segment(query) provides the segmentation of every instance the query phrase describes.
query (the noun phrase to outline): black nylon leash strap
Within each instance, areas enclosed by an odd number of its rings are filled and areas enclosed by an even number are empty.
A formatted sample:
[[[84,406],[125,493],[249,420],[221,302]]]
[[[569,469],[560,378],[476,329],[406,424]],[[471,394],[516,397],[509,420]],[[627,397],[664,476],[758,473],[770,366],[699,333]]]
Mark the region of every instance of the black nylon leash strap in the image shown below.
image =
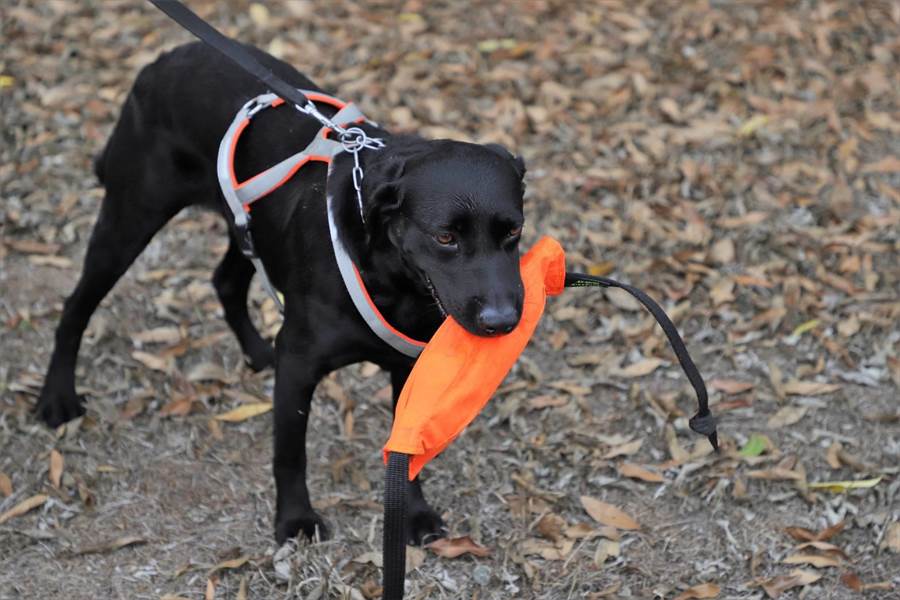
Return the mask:
[[[698,404],[698,412],[689,422],[691,429],[698,433],[707,436],[713,448],[718,452],[718,444],[715,419],[708,408],[708,393],[704,382],[675,326],[661,307],[641,289],[606,278],[567,272],[565,280],[565,287],[613,287],[622,289],[630,294],[649,310],[663,330],[684,372],[696,393]]]
[[[404,593],[407,536],[406,531],[407,497],[409,466],[409,455],[392,451],[389,455],[385,474],[383,552],[383,593],[382,600],[402,600]]]
[[[273,92],[283,99],[301,107],[306,106],[309,102],[306,96],[290,85],[274,75],[272,71],[262,65],[248,52],[244,46],[221,33],[197,15],[178,0],[148,0],[155,6],[206,44],[216,49],[243,69],[263,83]]]

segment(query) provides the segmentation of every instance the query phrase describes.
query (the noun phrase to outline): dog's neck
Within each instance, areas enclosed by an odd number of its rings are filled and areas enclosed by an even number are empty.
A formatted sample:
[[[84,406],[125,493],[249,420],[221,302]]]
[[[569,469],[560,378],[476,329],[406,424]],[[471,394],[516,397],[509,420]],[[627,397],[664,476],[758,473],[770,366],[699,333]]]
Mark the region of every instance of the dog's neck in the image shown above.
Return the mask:
[[[335,199],[335,214],[339,238],[347,252],[359,271],[369,295],[388,322],[403,333],[415,339],[427,342],[446,317],[432,294],[426,277],[405,260],[403,252],[392,243],[383,222],[363,223],[355,190],[352,184],[352,156],[342,154],[335,163],[328,186]],[[376,161],[380,158],[369,150],[362,165],[371,173],[376,172]],[[363,204],[368,201],[375,183],[371,178],[363,181]]]

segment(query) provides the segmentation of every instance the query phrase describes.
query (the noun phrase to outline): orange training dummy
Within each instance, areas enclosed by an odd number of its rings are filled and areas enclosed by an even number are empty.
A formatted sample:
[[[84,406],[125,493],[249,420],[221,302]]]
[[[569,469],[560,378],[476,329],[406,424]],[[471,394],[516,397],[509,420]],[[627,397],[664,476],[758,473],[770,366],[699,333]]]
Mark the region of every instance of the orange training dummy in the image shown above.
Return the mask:
[[[522,317],[517,327],[507,335],[490,338],[479,337],[467,332],[449,316],[428,343],[416,362],[398,400],[391,436],[384,449],[385,462],[389,452],[409,454],[409,480],[413,479],[428,461],[438,454],[476,417],[505,377],[529,341],[544,311],[546,295],[559,295],[564,290],[565,274],[564,250],[555,240],[544,236],[521,260],[520,270],[525,292]]]

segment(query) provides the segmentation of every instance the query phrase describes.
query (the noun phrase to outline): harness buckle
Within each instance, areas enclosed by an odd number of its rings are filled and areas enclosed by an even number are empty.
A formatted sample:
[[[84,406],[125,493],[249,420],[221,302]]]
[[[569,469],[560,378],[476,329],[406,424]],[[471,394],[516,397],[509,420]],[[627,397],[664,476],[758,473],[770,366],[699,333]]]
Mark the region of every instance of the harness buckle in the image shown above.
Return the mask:
[[[241,223],[235,222],[234,225],[237,237],[238,246],[244,256],[250,259],[258,258],[255,249],[250,230],[250,226],[249,215],[245,221]]]

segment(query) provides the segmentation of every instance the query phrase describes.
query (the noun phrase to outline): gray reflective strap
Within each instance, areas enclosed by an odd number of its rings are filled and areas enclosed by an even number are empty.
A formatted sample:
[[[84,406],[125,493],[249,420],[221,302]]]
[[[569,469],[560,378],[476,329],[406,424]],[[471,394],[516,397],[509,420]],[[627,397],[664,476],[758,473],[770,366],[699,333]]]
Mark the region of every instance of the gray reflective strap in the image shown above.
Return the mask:
[[[366,293],[357,277],[357,271],[351,259],[339,238],[335,217],[332,194],[330,189],[326,189],[328,223],[333,247],[337,264],[345,286],[357,310],[371,330],[381,339],[396,350],[409,357],[417,358],[424,348],[424,343],[412,343],[389,328],[369,302]],[[330,182],[334,165],[333,161],[329,166],[328,178]]]
[[[217,174],[221,190],[228,206],[232,213],[237,237],[241,236],[243,230],[249,237],[249,216],[236,192],[231,178],[232,166],[230,162],[230,149],[238,129],[245,119],[250,117],[253,111],[258,110],[258,106],[265,107],[278,97],[273,94],[266,94],[247,102],[239,111],[220,143],[217,159]],[[280,312],[284,313],[284,307],[280,297],[268,276],[262,262],[252,249],[248,252],[243,240],[238,239],[238,244],[242,251],[252,263],[261,280],[263,287],[272,299]]]
[[[248,216],[234,189],[231,177],[230,148],[236,133],[242,122],[247,118],[250,111],[257,103],[258,98],[249,101],[240,109],[220,142],[217,159],[217,174],[220,187],[227,204],[233,215],[235,226],[246,226],[248,222]]]
[[[303,151],[289,157],[250,179],[235,191],[237,196],[242,203],[250,203],[264,196],[273,191],[288,177],[297,169],[298,165],[311,157],[325,157],[329,159],[342,150],[341,144],[333,140],[322,138],[319,132],[316,137]]]
[[[299,164],[311,157],[326,157],[331,159],[345,149],[340,142],[323,137],[324,127],[318,131],[312,142],[301,152],[287,158],[252,178],[237,189],[232,179],[231,148],[238,130],[245,119],[252,118],[257,112],[270,106],[279,97],[274,94],[264,94],[246,103],[238,112],[220,144],[217,159],[217,175],[224,198],[233,215],[238,235],[249,226],[250,217],[243,205],[253,202],[271,192],[297,169]],[[377,336],[399,352],[414,358],[422,352],[425,344],[411,342],[388,326],[369,302],[367,295],[358,278],[356,268],[339,239],[332,206],[332,199],[330,191],[327,195],[327,213],[332,242],[339,269],[346,288],[356,308],[367,324]],[[280,296],[269,278],[262,262],[252,249],[246,250],[242,240],[238,242],[260,277],[264,289],[271,297],[280,311],[285,311]],[[348,104],[332,117],[332,122],[339,126],[345,126],[365,118],[362,113],[354,104]],[[326,182],[331,179],[333,164],[331,160]]]
[[[252,178],[236,190],[237,197],[242,204],[250,203],[263,197],[279,186],[290,175],[294,172],[300,163],[311,157],[326,157],[331,158],[344,149],[339,141],[323,138],[323,127],[317,133],[313,141],[302,151],[287,158]],[[333,123],[343,126],[365,117],[354,104],[348,104],[332,117]]]

